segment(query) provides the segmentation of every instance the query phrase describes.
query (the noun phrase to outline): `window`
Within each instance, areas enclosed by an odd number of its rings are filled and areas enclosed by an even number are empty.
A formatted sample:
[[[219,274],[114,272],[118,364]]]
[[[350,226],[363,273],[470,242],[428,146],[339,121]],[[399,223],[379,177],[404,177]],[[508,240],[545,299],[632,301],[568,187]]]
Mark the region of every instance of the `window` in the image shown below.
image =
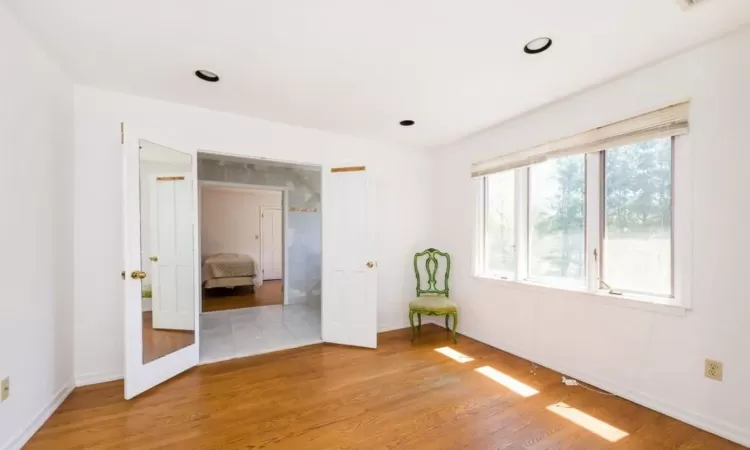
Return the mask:
[[[584,154],[555,159],[529,167],[529,183],[528,278],[537,281],[546,281],[552,284],[564,284],[585,287],[585,241],[584,237],[585,219],[585,160]]]
[[[487,177],[484,184],[486,204],[485,213],[485,227],[484,254],[486,255],[484,271],[498,278],[511,278],[515,271],[515,214],[514,210],[515,198],[515,173],[511,171]]]
[[[601,278],[612,290],[668,296],[672,293],[672,138],[664,138],[608,150],[603,153],[604,166],[603,175],[604,190],[601,256],[602,254]]]
[[[480,275],[535,283],[557,287],[613,294],[631,294],[650,297],[673,298],[673,156],[674,138],[660,138],[591,153],[566,156],[482,177],[481,214],[482,222],[478,260]]]

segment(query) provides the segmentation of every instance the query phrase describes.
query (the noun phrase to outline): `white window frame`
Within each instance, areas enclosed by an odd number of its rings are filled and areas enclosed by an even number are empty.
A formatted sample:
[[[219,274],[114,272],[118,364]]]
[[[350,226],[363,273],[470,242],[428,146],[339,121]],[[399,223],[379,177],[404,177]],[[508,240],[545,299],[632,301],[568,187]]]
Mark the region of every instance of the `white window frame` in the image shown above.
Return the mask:
[[[580,292],[596,297],[598,301],[607,299],[614,304],[674,314],[682,314],[691,307],[692,245],[692,171],[690,143],[686,136],[672,137],[672,206],[671,235],[672,257],[671,263],[672,295],[667,296],[616,290],[605,288],[599,280],[603,269],[601,255],[604,222],[603,175],[604,150],[585,155],[585,243],[586,285],[580,289],[528,279],[529,226],[529,167],[512,169],[515,173],[515,251],[516,273],[508,277],[486,273],[484,264],[485,252],[484,242],[486,230],[485,211],[487,206],[486,189],[486,176],[474,179],[477,195],[476,238],[474,275],[479,278],[497,280],[530,287]]]

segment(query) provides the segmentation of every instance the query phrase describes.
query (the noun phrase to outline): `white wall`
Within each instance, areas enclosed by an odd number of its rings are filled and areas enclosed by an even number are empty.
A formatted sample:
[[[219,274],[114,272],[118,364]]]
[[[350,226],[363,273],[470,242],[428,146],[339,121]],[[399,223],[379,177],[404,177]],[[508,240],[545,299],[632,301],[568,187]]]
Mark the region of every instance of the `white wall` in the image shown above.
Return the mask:
[[[36,45],[4,7],[0,4],[0,60],[3,68],[0,72],[0,163],[0,247],[4,256],[0,261],[0,284],[4,288],[0,297],[0,378],[11,376],[11,396],[0,404],[0,448],[16,448],[25,441],[51,410],[47,408],[63,398],[72,388],[73,271],[72,266],[73,238],[72,192],[73,144],[73,86],[61,71]]]
[[[461,307],[460,331],[492,345],[588,381],[746,445],[750,443],[750,296],[743,284],[748,275],[747,256],[750,252],[750,211],[747,207],[750,190],[750,57],[750,30],[745,29],[728,37],[610,83],[533,112],[441,149],[437,152],[436,205],[433,217],[439,246],[454,254],[453,292]],[[691,133],[686,137],[693,183],[675,186],[677,202],[682,193],[692,197],[692,231],[692,309],[683,317],[607,304],[595,296],[472,278],[475,196],[469,176],[470,163],[582,131],[687,98],[692,98]],[[719,383],[702,377],[705,357],[724,361],[724,381]]]
[[[75,279],[88,282],[86,290],[76,290],[75,371],[78,383],[87,383],[121,376],[123,372],[123,319],[121,270],[123,270],[122,237],[120,120],[126,122],[126,130],[158,144],[195,154],[197,149],[321,165],[367,165],[378,187],[379,271],[378,321],[380,330],[407,327],[407,304],[413,293],[413,277],[410,266],[411,256],[415,251],[430,245],[428,231],[431,194],[426,152],[383,145],[364,140],[166,102],[158,101],[76,85],[74,94],[76,119],[75,204]]]
[[[202,186],[201,191],[201,254],[205,256],[214,253],[236,253],[248,255],[256,261],[259,278],[261,269],[260,240],[260,210],[261,206],[282,208],[281,191],[268,191],[237,189],[219,189]]]

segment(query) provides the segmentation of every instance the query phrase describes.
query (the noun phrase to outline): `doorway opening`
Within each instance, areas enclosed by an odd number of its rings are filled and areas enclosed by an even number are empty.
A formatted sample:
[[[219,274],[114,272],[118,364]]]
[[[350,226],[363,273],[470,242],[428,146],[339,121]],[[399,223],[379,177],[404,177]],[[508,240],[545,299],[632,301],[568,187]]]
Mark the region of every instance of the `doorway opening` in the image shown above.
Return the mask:
[[[202,313],[283,304],[283,234],[282,209],[284,189],[275,189],[264,186],[257,186],[200,181],[201,252],[203,256],[202,273]]]
[[[201,271],[200,360],[204,363],[257,354],[321,342],[321,172],[319,167],[199,152],[198,159]]]

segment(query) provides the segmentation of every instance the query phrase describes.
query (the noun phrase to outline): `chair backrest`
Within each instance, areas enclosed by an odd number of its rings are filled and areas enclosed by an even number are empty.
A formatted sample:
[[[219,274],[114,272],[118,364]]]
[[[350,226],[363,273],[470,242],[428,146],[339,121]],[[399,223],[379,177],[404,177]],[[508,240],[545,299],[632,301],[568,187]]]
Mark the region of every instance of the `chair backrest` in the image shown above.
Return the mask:
[[[434,248],[429,248],[414,255],[414,269],[417,281],[416,293],[418,297],[424,294],[433,295],[440,295],[449,296],[450,255]]]

